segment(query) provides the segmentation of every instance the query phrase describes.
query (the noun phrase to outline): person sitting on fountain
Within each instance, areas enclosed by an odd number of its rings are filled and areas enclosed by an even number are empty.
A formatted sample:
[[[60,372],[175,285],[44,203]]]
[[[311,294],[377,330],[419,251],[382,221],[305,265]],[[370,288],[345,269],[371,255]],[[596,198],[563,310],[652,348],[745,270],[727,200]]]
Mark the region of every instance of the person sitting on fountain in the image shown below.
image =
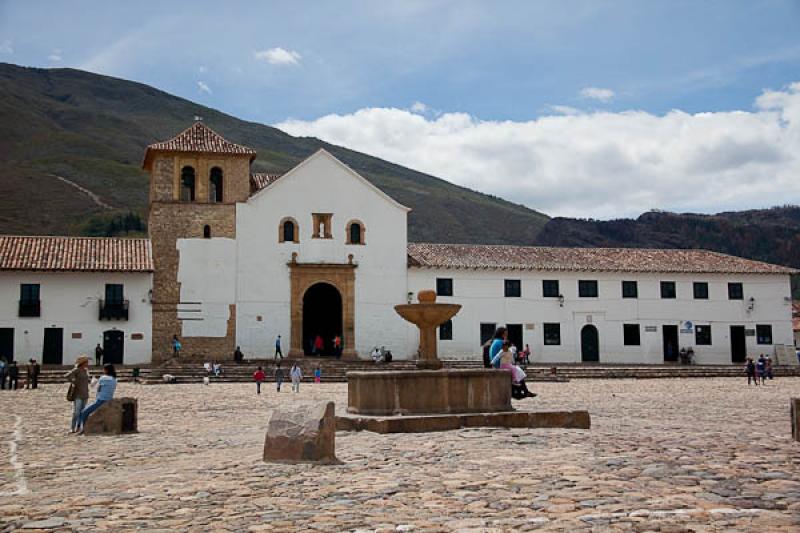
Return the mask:
[[[520,399],[528,397],[536,397],[535,393],[530,392],[525,383],[526,374],[519,366],[514,365],[514,356],[510,349],[511,343],[507,340],[503,342],[501,349],[492,361],[492,365],[501,369],[507,369],[511,371],[512,379],[512,396],[516,399]]]

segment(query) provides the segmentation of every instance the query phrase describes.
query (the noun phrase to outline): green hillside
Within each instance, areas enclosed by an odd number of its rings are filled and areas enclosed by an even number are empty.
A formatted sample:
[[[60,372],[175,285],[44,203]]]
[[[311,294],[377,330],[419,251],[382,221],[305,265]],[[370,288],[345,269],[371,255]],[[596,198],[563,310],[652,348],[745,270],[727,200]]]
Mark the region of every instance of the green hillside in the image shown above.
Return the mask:
[[[29,234],[66,234],[95,233],[99,228],[127,226],[128,211],[146,216],[148,179],[140,167],[145,145],[172,137],[190,125],[195,115],[200,115],[209,126],[233,142],[249,145],[259,152],[253,171],[285,171],[323,146],[391,196],[414,210],[409,217],[410,241],[482,243],[532,243],[549,217],[522,206],[459,187],[437,178],[360,153],[325,143],[315,138],[296,138],[269,126],[248,122],[138,83],[71,69],[35,69],[0,63],[0,233]],[[85,191],[93,193],[112,210],[98,205]],[[54,177],[64,177],[75,185]]]

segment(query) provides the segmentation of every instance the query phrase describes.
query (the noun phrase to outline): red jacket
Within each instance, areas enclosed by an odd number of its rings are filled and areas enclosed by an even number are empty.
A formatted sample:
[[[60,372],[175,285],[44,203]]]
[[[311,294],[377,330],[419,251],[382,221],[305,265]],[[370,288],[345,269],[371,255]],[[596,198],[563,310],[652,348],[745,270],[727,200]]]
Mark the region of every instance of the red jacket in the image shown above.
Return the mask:
[[[257,370],[253,375],[253,379],[258,382],[261,382],[265,380],[265,373],[261,370]]]

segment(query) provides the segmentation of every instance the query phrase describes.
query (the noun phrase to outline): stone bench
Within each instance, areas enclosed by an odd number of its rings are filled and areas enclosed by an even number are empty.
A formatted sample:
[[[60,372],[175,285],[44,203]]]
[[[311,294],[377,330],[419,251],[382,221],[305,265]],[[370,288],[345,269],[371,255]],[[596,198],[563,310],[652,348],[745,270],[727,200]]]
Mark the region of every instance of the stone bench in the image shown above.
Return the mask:
[[[138,401],[136,398],[125,397],[121,398],[115,398],[104,404],[88,417],[84,427],[84,431],[86,435],[102,434],[116,434],[134,433],[138,431]]]
[[[790,412],[792,432],[792,436],[794,440],[800,442],[800,398],[790,398]]]
[[[289,463],[287,464],[304,463],[338,464],[335,454],[335,438],[336,424],[334,402],[306,402],[293,405],[277,407],[271,411],[268,417],[263,456],[264,462]]]

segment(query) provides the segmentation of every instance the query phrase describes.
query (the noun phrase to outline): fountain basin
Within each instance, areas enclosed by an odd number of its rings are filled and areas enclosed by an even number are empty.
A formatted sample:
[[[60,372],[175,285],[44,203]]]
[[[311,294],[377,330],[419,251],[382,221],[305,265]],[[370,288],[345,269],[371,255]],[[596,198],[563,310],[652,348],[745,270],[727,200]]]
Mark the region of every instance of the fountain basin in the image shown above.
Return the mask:
[[[445,370],[390,371],[366,372],[348,372],[348,413],[375,416],[423,414],[452,414],[506,412],[513,411],[511,404],[511,372],[506,370],[467,369],[463,370],[450,369]]]

